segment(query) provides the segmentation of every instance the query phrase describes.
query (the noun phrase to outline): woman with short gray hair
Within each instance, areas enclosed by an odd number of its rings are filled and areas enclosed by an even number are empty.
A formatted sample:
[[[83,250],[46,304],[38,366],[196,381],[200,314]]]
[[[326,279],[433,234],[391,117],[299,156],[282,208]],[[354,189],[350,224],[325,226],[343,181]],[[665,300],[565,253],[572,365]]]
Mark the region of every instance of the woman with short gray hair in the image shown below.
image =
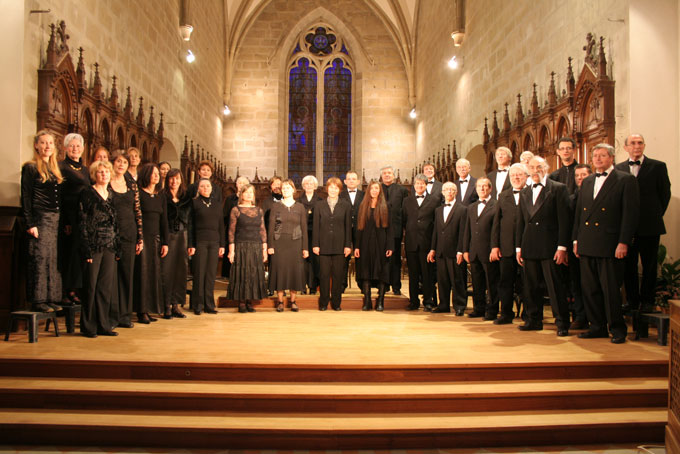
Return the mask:
[[[316,192],[318,185],[318,181],[316,177],[312,175],[307,175],[302,180],[301,184],[304,191],[297,200],[304,208],[307,214],[307,220],[308,240],[311,245],[313,230],[313,221],[314,207],[317,202],[323,200]],[[304,261],[304,273],[306,285],[308,288],[308,294],[315,294],[320,282],[319,277],[320,268],[319,263],[319,257],[314,254],[310,254]]]

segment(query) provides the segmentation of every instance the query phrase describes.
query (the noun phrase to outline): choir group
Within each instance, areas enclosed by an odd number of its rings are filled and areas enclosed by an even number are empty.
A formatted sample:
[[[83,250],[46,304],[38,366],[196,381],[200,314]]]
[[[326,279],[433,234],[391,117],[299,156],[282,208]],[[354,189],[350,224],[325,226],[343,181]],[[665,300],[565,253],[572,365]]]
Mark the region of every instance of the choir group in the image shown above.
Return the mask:
[[[411,192],[396,182],[392,166],[382,167],[380,181],[372,180],[363,192],[356,172],[347,171],[344,182],[333,176],[325,182],[326,199],[317,195],[318,181],[311,174],[302,180],[302,194],[295,200],[296,183],[274,176],[270,181],[271,195],[260,201],[246,177],[237,178],[237,193],[222,199],[221,190],[213,190],[211,162],[199,162],[196,183],[186,186],[181,171],[165,163],[140,165],[140,154],[136,147],[110,155],[104,147],[97,150],[89,168],[83,164],[83,136],[71,133],[64,138],[65,159],[57,163],[54,135],[41,130],[34,138],[34,156],[22,169],[21,200],[28,238],[27,298],[35,311],[55,311],[67,304],[82,304],[80,328],[83,336],[116,335],[115,327],[132,328],[134,313],[138,323],[154,323],[157,314],[167,319],[183,318],[190,258],[193,281],[189,308],[196,314],[216,314],[214,290],[218,260],[226,254],[222,270],[229,279],[227,299],[239,301],[238,312],[254,312],[253,302],[276,294],[278,312],[285,310],[284,296],[288,291],[290,311],[298,311],[297,293],[319,291],[318,309],[340,311],[351,258],[356,260],[356,280],[364,295],[362,310],[383,311],[386,291],[401,295],[402,241],[408,267],[410,311],[423,310],[463,316],[468,303],[468,266],[472,285],[472,309],[467,315],[502,325],[522,316],[521,331],[543,330],[543,308],[546,297],[551,305],[559,337],[568,335],[570,329],[581,329],[580,338],[610,337],[613,344],[626,342],[625,311],[648,310],[653,303],[659,237],[666,232],[662,218],[670,199],[670,184],[665,163],[644,156],[644,137],[633,133],[624,143],[630,159],[615,166],[615,148],[603,143],[590,150],[592,166],[575,162],[576,143],[570,138],[559,139],[557,150],[561,166],[551,173],[546,159],[525,151],[514,165],[511,151],[503,146],[495,150],[496,169],[480,179],[470,175],[470,163],[463,158],[456,162],[457,181],[441,183],[434,178],[437,169],[428,163],[414,180]],[[620,296],[625,277],[626,304]],[[376,288],[375,305],[370,294]]]

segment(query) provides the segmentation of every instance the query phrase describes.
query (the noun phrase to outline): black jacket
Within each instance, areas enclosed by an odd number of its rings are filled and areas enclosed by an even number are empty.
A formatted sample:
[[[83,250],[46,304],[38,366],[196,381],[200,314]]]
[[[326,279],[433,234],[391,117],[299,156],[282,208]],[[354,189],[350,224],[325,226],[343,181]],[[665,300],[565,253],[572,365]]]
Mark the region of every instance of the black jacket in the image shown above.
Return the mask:
[[[476,191],[476,178],[468,175],[469,180],[465,194],[461,194],[461,190],[460,179],[457,179],[455,182],[457,188],[456,201],[461,203],[466,206],[468,206],[478,200],[478,195]]]
[[[512,187],[509,176],[509,167],[506,172],[507,174],[503,187],[499,190],[496,187],[496,177],[498,173],[498,170],[491,171],[487,174],[487,178],[490,180],[492,189],[491,196],[494,199],[498,199],[499,193],[503,191]]]
[[[397,183],[393,183],[388,186],[382,183],[382,188],[387,202],[390,215],[390,224],[392,227],[392,233],[395,238],[402,238],[402,207],[404,199],[409,195],[407,189]]]
[[[329,255],[344,254],[344,248],[351,248],[351,207],[349,202],[339,198],[332,214],[327,200],[321,200],[316,202],[313,212],[313,222],[312,247],[320,247],[320,255]]]
[[[477,212],[480,201],[476,201],[468,207],[465,232],[463,244],[463,252],[468,252],[470,262],[477,259],[481,262],[488,263],[491,249],[491,233],[494,219],[497,208],[497,202],[493,197],[489,199],[479,217]]]
[[[455,258],[458,252],[462,252],[463,246],[463,240],[467,215],[467,208],[459,202],[455,202],[446,220],[443,219],[444,206],[438,207],[435,211],[435,225],[433,231],[431,246],[431,250],[435,250],[435,256],[440,257]]]
[[[497,210],[494,218],[491,236],[491,248],[500,248],[501,257],[515,257],[516,227],[516,223],[519,213],[519,204],[515,204],[515,199],[512,188],[509,190],[502,191],[497,202]]]
[[[415,195],[411,195],[404,200],[402,212],[402,220],[404,228],[404,238],[405,250],[409,252],[419,251],[424,252],[429,252],[431,245],[434,226],[434,215],[435,211],[440,205],[440,197],[435,195],[425,195],[421,205],[419,206]]]

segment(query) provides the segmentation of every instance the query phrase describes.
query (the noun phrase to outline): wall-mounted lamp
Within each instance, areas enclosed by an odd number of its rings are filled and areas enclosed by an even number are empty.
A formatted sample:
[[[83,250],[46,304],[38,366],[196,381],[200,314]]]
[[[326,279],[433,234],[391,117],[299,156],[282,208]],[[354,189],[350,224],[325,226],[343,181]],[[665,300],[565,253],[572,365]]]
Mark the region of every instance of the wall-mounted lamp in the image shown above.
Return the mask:
[[[226,116],[230,115],[231,111],[227,104],[224,105],[223,115]]]
[[[415,119],[417,116],[416,110],[415,107],[410,111],[409,116],[411,119]]]
[[[458,69],[459,65],[459,62],[456,56],[454,55],[448,62],[448,67],[451,69]]]
[[[191,34],[193,30],[193,26],[188,24],[184,24],[179,26],[181,38],[185,41],[190,41]]]
[[[187,62],[189,63],[193,63],[194,62],[196,58],[192,51],[189,49],[187,52],[186,57],[185,57]]]

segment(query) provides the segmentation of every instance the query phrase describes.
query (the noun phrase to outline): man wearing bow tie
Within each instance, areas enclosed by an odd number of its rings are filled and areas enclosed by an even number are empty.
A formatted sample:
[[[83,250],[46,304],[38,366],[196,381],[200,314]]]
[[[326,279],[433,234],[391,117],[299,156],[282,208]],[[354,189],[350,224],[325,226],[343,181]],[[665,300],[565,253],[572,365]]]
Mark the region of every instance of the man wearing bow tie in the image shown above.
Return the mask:
[[[390,257],[390,284],[394,295],[401,295],[401,247],[403,235],[402,220],[402,208],[404,200],[408,195],[408,190],[396,182],[393,166],[386,166],[381,169],[381,177],[382,187],[388,207],[390,215],[390,222],[394,237],[394,252]]]
[[[428,262],[436,263],[436,271],[439,296],[439,305],[431,312],[438,313],[450,313],[451,291],[454,287],[455,277],[455,266],[463,262],[462,253],[462,242],[467,212],[467,208],[456,200],[457,189],[455,184],[449,181],[443,184],[442,191],[445,199],[444,204],[435,210],[435,225],[432,237],[431,248],[427,258]],[[457,316],[463,315],[464,308],[456,307],[456,300],[454,299],[454,308]],[[454,298],[456,297],[454,288]]]
[[[532,183],[532,188],[525,187],[520,193],[516,235],[516,251],[517,261],[525,270],[525,283],[529,296],[526,309],[528,320],[519,329],[525,331],[543,329],[542,317],[543,313],[543,294],[541,283],[545,283],[557,327],[557,336],[567,336],[570,324],[567,297],[567,284],[565,283],[568,270],[563,266],[567,264],[571,232],[571,220],[568,189],[566,185],[547,178],[548,165],[544,158],[536,156],[529,161],[528,169]]]
[[[427,194],[437,196],[443,201],[442,188],[442,183],[436,180],[435,177],[436,170],[434,165],[430,163],[426,163],[423,168],[423,173],[427,179],[426,190]],[[412,189],[411,194],[415,194],[415,189]]]
[[[360,181],[357,173],[351,170],[346,173],[344,182],[346,187],[340,194],[339,198],[343,199],[349,202],[352,208],[351,209],[352,241],[352,250],[358,246],[355,246],[357,217],[359,208],[364,196],[364,192],[360,189],[359,190]],[[346,258],[343,282],[343,293],[348,285],[347,279],[349,264],[351,259],[351,255]]]
[[[509,176],[512,186],[511,190],[502,191],[498,200],[498,207],[494,219],[491,235],[491,248],[490,261],[499,263],[500,271],[500,279],[498,283],[501,316],[495,320],[493,324],[511,324],[514,318],[513,304],[515,293],[522,294],[522,275],[519,271],[515,254],[516,246],[516,223],[519,212],[519,204],[520,192],[525,186],[528,176],[528,170],[524,164],[516,163],[510,167]]]
[[[477,179],[470,174],[471,164],[467,159],[461,158],[456,161],[456,171],[458,178],[455,182],[457,188],[456,201],[466,207],[478,200],[478,195],[476,189],[476,185]],[[468,268],[469,264],[464,260],[459,264],[455,264],[455,275],[454,306],[457,315],[463,315],[467,305],[468,295],[467,285],[468,281]]]
[[[420,306],[419,293],[419,283],[422,284],[423,303],[425,311],[431,311],[434,307],[435,269],[432,263],[428,263],[427,258],[431,246],[434,224],[435,209],[440,206],[440,197],[433,195],[429,195],[426,190],[427,177],[421,173],[414,178],[415,194],[408,197],[404,200],[402,214],[404,229],[404,240],[409,276],[409,291],[410,303],[407,310],[418,310]]]
[[[487,174],[487,178],[491,181],[492,187],[491,198],[498,199],[499,194],[504,190],[511,188],[510,180],[508,177],[508,171],[512,161],[512,151],[506,147],[500,147],[496,150],[495,157],[497,165],[497,169]]]
[[[588,338],[609,337],[608,330],[612,335],[611,343],[625,343],[627,330],[623,315],[620,290],[623,283],[626,256],[638,224],[640,213],[640,201],[637,183],[634,176],[614,168],[615,149],[607,144],[599,144],[592,149],[592,161],[597,174],[585,177],[578,193],[572,236],[574,253],[580,259],[583,296],[590,329],[579,334],[579,338]]]
[[[660,235],[666,233],[663,217],[669,203],[671,194],[671,186],[665,162],[652,159],[644,155],[645,143],[643,136],[639,134],[632,134],[625,139],[624,147],[629,155],[629,159],[616,165],[616,169],[631,174],[636,177],[640,195],[640,217],[638,227],[626,257],[625,281],[627,304],[623,310],[636,310],[651,311],[655,301],[655,289],[657,277],[657,257],[660,239]],[[638,260],[642,266],[642,276],[641,283],[638,276]]]
[[[496,320],[498,308],[498,282],[500,274],[498,262],[490,262],[491,244],[491,234],[493,222],[497,207],[497,201],[491,197],[491,181],[487,178],[479,178],[476,183],[476,189],[480,199],[468,206],[463,245],[463,257],[471,266],[471,270],[473,290],[473,311],[467,315],[472,318],[484,316],[484,320]]]

